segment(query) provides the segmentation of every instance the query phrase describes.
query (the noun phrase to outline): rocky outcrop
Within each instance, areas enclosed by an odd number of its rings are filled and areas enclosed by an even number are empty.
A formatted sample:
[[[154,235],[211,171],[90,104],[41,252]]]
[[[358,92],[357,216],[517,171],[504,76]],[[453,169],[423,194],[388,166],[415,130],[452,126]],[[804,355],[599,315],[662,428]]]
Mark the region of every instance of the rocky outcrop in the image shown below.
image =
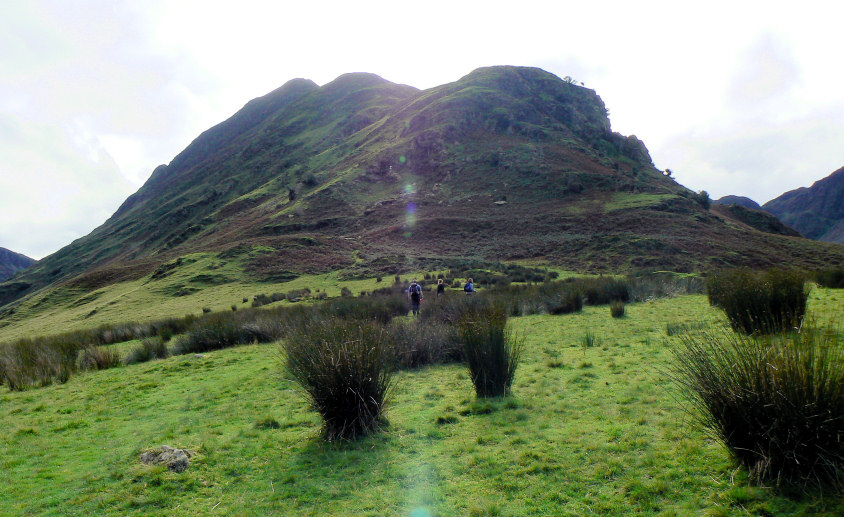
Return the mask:
[[[140,455],[140,461],[145,464],[152,465],[165,464],[170,471],[177,472],[184,472],[190,465],[190,458],[194,456],[195,452],[185,449],[179,449],[166,445],[162,445],[161,447],[145,452]]]

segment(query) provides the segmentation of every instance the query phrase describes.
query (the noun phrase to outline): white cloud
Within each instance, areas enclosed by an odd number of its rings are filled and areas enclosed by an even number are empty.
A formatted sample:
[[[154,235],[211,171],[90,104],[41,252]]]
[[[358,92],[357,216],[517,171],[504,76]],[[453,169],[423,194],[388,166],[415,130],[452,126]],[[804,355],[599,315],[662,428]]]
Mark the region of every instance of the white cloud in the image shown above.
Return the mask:
[[[57,249],[57,245],[62,245],[86,234],[106,220],[135,188],[118,174],[116,164],[98,142],[75,132],[72,128],[62,129],[54,126],[26,123],[12,117],[0,115],[0,140],[5,144],[0,147],[0,206],[3,212],[3,223],[0,227],[0,246],[39,258]]]

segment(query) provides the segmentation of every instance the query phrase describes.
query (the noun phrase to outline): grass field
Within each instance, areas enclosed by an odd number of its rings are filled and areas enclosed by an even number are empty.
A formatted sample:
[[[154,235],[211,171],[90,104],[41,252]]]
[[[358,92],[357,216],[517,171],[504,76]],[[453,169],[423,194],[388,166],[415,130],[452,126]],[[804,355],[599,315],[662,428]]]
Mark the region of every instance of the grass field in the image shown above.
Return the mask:
[[[7,342],[24,337],[47,335],[93,327],[104,324],[123,322],[144,322],[171,317],[182,317],[187,314],[202,314],[204,307],[216,312],[229,310],[233,304],[239,308],[249,307],[254,295],[309,288],[326,292],[328,296],[339,296],[342,287],[348,287],[354,295],[391,284],[394,280],[390,276],[378,284],[374,278],[341,282],[338,272],[315,275],[305,275],[286,282],[272,283],[249,280],[234,268],[208,269],[214,266],[214,259],[204,254],[195,254],[205,256],[169,277],[151,284],[148,278],[113,284],[91,292],[63,292],[64,287],[37,295],[23,302],[13,317],[8,317],[6,326],[0,326],[0,342]],[[210,272],[230,280],[218,285],[210,285],[193,280]],[[194,287],[198,291],[183,295],[173,294],[186,287]],[[403,279],[413,276],[407,273]]]
[[[245,346],[196,356],[191,355],[73,376],[68,383],[19,393],[0,388],[0,404],[3,408],[0,515],[387,515],[430,516],[473,515],[842,515],[844,502],[840,496],[804,494],[786,496],[772,489],[749,486],[743,473],[735,470],[725,449],[692,427],[666,374],[676,337],[666,336],[666,324],[688,323],[691,328],[725,325],[725,319],[699,295],[628,305],[625,318],[613,319],[607,306],[585,308],[582,313],[562,316],[539,315],[512,319],[512,326],[526,337],[526,348],[509,398],[477,403],[465,367],[453,364],[400,373],[388,415],[388,430],[355,443],[327,444],[319,438],[319,422],[293,384],[282,377],[278,344]],[[193,465],[181,475],[139,463],[140,452],[164,444],[198,451]],[[809,312],[822,324],[840,312],[842,291],[814,289]],[[586,332],[594,337],[593,346],[586,346]]]

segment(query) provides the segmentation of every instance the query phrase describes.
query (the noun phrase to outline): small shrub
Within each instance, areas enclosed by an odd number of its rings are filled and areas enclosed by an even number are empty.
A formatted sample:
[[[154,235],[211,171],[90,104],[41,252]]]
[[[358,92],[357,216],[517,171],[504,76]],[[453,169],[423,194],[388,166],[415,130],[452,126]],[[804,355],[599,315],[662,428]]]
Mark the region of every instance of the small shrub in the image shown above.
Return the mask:
[[[79,362],[80,368],[84,370],[102,370],[121,365],[120,357],[118,352],[104,347],[93,347],[85,347],[80,353]]]
[[[352,292],[349,288],[345,286],[341,288],[341,293],[340,293],[342,297],[351,297],[353,296]]]
[[[618,301],[614,301],[610,303],[610,310],[612,318],[621,318],[625,316],[626,308],[624,302]]]
[[[712,276],[707,283],[708,294],[710,303],[724,310],[733,330],[747,334],[758,333],[771,333],[800,327],[805,315],[809,291],[806,287],[806,278],[804,274],[793,270],[772,269],[760,272],[743,268],[720,272]]]
[[[803,329],[802,332],[747,337],[740,334],[693,334],[682,337],[682,345],[674,351],[674,378],[688,398],[693,414],[701,426],[712,433],[727,446],[736,461],[748,469],[751,478],[757,481],[796,484],[830,483],[840,487],[844,481],[844,393],[844,346],[840,335],[829,330]]]
[[[210,308],[206,307],[205,307],[203,309],[202,307],[202,311],[205,315],[213,311]]]
[[[522,350],[523,340],[516,337],[512,331],[506,327],[507,317],[503,307],[491,305],[478,307],[463,315],[458,323],[459,334],[464,348],[464,355],[470,371],[470,375],[478,397],[489,397],[504,396],[509,393]]]
[[[159,331],[159,336],[162,341],[162,342],[166,342],[170,340],[172,338],[173,334],[173,329],[170,327],[162,327]]]
[[[238,309],[237,305],[236,304],[232,304],[234,305],[231,305],[231,308],[232,312],[236,312]]]
[[[383,414],[393,382],[394,351],[380,325],[373,322],[318,317],[306,320],[291,328],[283,345],[286,356],[286,372],[307,394],[312,406],[322,416],[324,437],[330,441],[356,438],[379,429],[384,422]]]
[[[248,297],[244,297],[242,300],[242,303],[248,303],[249,300]]]
[[[692,195],[692,199],[696,202],[703,208],[707,210],[711,207],[711,200],[709,195],[707,191],[703,190],[696,194]]]
[[[134,364],[149,361],[153,359],[161,359],[169,357],[169,351],[166,345],[162,339],[150,338],[152,339],[146,339],[138,346],[131,350],[126,359],[126,364]]]

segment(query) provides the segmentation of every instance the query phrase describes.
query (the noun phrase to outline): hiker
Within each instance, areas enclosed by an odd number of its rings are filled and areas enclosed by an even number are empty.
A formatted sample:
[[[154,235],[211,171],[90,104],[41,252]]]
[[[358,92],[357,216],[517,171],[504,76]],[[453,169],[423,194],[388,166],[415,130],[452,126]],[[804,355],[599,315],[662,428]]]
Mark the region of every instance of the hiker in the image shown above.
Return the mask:
[[[473,279],[469,278],[464,287],[464,291],[468,294],[472,294],[477,292],[474,287]]]
[[[420,311],[420,307],[423,297],[423,291],[421,285],[418,284],[416,279],[414,279],[410,285],[408,290],[411,302],[411,311],[414,315],[418,315]]]
[[[439,297],[443,295],[445,290],[444,282],[445,281],[441,278],[438,279],[437,288],[437,297]]]

